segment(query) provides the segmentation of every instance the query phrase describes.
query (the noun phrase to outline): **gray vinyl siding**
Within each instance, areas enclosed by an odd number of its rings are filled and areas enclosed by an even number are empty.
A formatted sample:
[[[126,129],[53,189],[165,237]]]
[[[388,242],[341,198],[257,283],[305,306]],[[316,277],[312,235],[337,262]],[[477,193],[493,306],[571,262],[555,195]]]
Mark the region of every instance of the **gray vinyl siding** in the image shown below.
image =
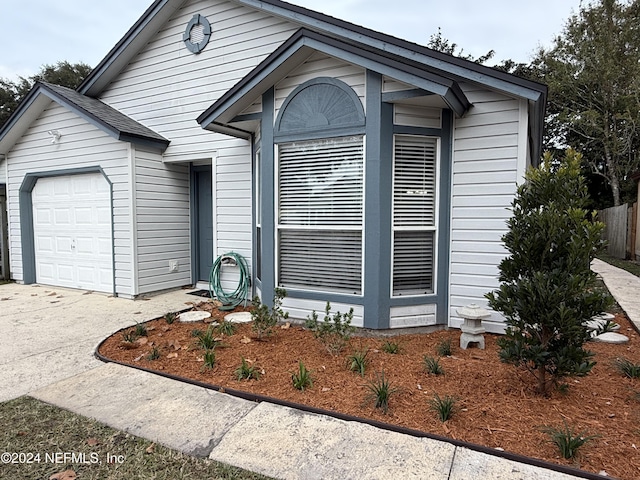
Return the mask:
[[[163,163],[159,153],[137,150],[135,156],[135,189],[137,252],[137,262],[138,294],[191,284],[190,225],[190,200],[189,169],[187,165]],[[169,272],[169,260],[178,261],[178,272]]]
[[[241,254],[247,261],[250,273],[252,269],[252,231],[251,162],[251,149],[249,144],[235,149],[225,151],[223,155],[218,156],[214,170],[214,193],[215,197],[214,210],[214,259],[226,253],[233,252]],[[237,285],[238,277],[238,271],[231,267],[223,267],[221,281],[223,288],[227,291],[233,291]]]
[[[324,319],[326,304],[326,300],[317,300],[298,298],[286,297],[283,301],[283,310],[289,313],[289,317],[294,320],[303,321],[312,315],[313,311],[317,312],[320,322]],[[335,301],[331,303],[331,314],[338,312],[344,314],[348,313],[350,308],[354,309],[351,325],[357,327],[364,327],[364,307],[361,305],[351,305]]]
[[[112,184],[114,214],[113,218],[115,263],[115,287],[116,293],[127,296],[133,294],[131,267],[132,263],[131,248],[131,233],[129,167],[129,144],[116,140],[63,107],[53,102],[30,127],[9,153],[7,188],[9,199],[8,211],[10,235],[10,257],[12,278],[19,282],[23,280],[22,254],[18,196],[20,187],[26,173],[47,172],[85,167],[101,167]],[[56,128],[62,135],[60,143],[51,145],[50,136],[45,132]]]
[[[450,325],[458,327],[462,321],[457,315],[456,308],[474,303],[486,307],[487,303],[484,294],[498,287],[498,265],[507,253],[501,239],[506,230],[506,221],[510,216],[509,208],[514,196],[521,173],[527,160],[521,143],[526,141],[526,135],[521,134],[520,102],[500,94],[463,84],[463,90],[474,105],[464,118],[455,120],[454,136],[450,279]],[[494,312],[485,326],[489,331],[501,332],[503,328],[503,318]]]
[[[290,36],[298,27],[281,19],[227,1],[187,1],[167,23],[151,42],[140,52],[100,97],[105,102],[171,140],[171,144],[165,153],[167,157],[182,157],[193,152],[209,152],[215,150],[221,153],[224,149],[237,147],[238,140],[203,130],[194,120],[204,111]],[[212,26],[213,34],[207,47],[197,56],[189,52],[182,41],[182,35],[187,24],[195,13],[206,16]]]
[[[214,205],[214,258],[233,250],[243,255],[251,266],[252,244],[251,146],[249,142],[203,130],[195,120],[207,108],[248,73],[299,28],[281,19],[226,1],[208,1],[187,1],[176,13],[149,44],[140,52],[101,96],[102,100],[169,139],[171,143],[164,155],[165,162],[187,162],[215,156]],[[212,27],[213,33],[208,46],[197,56],[189,52],[182,41],[183,30],[195,13],[206,16]],[[175,236],[170,240],[179,244],[150,244],[150,239],[138,238],[140,262],[147,255],[155,259],[158,254],[173,252],[173,246],[178,245],[182,256],[187,245],[182,237]],[[151,275],[147,280],[141,264],[140,279],[141,291],[151,287],[152,271],[162,276],[161,260],[151,260],[149,265],[161,265],[145,271]],[[227,270],[222,276],[223,288],[234,290],[237,275]]]

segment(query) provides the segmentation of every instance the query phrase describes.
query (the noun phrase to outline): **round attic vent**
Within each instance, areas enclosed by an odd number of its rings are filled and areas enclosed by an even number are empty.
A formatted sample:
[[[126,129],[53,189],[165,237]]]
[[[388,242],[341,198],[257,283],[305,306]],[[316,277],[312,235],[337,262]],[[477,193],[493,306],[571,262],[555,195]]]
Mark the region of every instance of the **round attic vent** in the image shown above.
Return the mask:
[[[211,36],[211,26],[208,20],[203,16],[199,14],[195,14],[188,24],[183,35],[183,40],[186,46],[192,53],[197,54],[201,52],[207,45]]]

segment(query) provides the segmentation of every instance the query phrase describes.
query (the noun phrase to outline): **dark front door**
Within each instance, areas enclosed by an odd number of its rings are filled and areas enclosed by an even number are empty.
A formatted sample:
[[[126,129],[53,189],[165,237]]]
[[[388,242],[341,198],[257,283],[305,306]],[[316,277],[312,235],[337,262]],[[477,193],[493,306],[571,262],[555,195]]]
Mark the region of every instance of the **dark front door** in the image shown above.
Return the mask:
[[[197,281],[209,281],[210,271],[213,264],[213,226],[212,203],[212,172],[211,167],[196,167],[194,170],[195,212],[194,218],[196,223],[194,231],[195,235],[196,269]]]

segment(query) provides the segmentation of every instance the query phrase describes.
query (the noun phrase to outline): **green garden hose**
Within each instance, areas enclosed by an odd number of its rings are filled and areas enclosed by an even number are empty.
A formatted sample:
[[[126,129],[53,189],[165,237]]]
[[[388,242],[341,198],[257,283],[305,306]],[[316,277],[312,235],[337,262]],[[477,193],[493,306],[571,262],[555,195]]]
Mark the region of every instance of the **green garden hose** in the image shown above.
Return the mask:
[[[246,307],[247,296],[249,292],[250,284],[250,275],[246,260],[242,255],[234,252],[229,252],[218,257],[212,267],[209,280],[209,291],[211,298],[217,298],[222,304],[218,309],[224,311],[232,310],[237,306],[244,301]],[[222,287],[220,279],[223,265],[231,265],[239,267],[239,278],[237,288],[232,292],[226,292]]]

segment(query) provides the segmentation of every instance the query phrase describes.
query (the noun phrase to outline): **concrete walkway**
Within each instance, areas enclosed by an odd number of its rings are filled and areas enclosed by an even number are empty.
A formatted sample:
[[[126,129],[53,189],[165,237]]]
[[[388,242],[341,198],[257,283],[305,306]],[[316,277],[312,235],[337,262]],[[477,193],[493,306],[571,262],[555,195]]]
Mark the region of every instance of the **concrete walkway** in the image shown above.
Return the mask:
[[[120,328],[157,317],[169,311],[183,310],[199,298],[177,291],[134,301],[64,289],[10,284],[0,286],[0,333],[0,401],[5,401],[25,394],[187,453],[220,461],[280,479],[374,479],[383,478],[460,480],[465,479],[543,479],[599,478],[594,475],[580,472],[564,473],[451,444],[445,441],[417,437],[378,428],[365,424],[306,412],[265,402],[259,404],[127,367],[99,362],[92,354],[99,341]]]
[[[626,271],[611,265],[598,259],[594,259],[591,265],[592,270],[600,276],[616,301],[635,325],[637,329],[640,329],[640,278]]]

